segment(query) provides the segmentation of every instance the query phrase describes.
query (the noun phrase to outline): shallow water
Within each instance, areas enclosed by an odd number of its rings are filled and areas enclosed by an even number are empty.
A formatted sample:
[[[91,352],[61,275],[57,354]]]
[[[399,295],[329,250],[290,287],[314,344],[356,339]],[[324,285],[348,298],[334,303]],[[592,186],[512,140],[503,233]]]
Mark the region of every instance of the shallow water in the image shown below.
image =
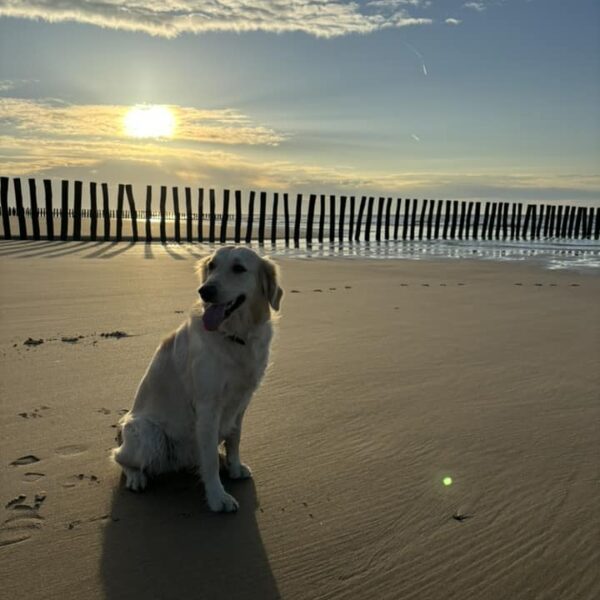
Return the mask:
[[[283,241],[261,245],[254,242],[251,246],[263,254],[294,258],[331,258],[401,260],[454,260],[459,259],[500,261],[505,262],[525,261],[538,263],[550,270],[563,269],[600,272],[600,243],[596,241],[579,240],[575,242],[554,241],[550,240],[538,241],[472,241],[444,240],[424,241],[403,241],[315,243],[311,244],[301,241],[297,246],[292,243],[287,247]],[[208,246],[218,248],[220,244],[205,244]]]

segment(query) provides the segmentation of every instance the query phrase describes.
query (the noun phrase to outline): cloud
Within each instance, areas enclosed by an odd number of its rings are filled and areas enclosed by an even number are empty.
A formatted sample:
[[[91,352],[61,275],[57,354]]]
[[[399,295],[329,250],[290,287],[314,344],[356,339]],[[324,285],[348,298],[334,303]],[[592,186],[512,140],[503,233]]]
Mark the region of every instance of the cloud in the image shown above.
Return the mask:
[[[485,4],[482,2],[478,2],[474,1],[472,2],[467,2],[463,4],[464,7],[470,9],[480,12],[484,11],[486,8]]]
[[[123,126],[125,116],[132,107],[120,105],[71,105],[58,100],[31,100],[15,98],[0,98],[0,128],[11,131],[21,137],[66,137],[71,139],[86,138],[92,139],[111,138],[119,139],[125,136]],[[174,115],[176,124],[174,139],[182,141],[232,145],[278,145],[286,138],[268,127],[253,124],[248,117],[232,109],[214,110],[204,110],[190,107],[168,106]]]
[[[451,25],[459,25],[463,21],[455,18],[447,18],[446,20],[445,18],[445,23]]]
[[[483,200],[597,203],[600,192],[600,177],[595,175],[536,173],[507,174],[488,172],[469,173],[458,169],[452,172],[432,171],[381,172],[361,169],[354,166],[323,166],[286,160],[261,160],[244,156],[234,151],[210,150],[203,148],[186,148],[173,144],[127,140],[84,140],[33,138],[24,139],[0,135],[0,161],[3,166],[3,175],[24,177],[28,176],[105,181],[109,183],[131,183],[141,189],[146,185],[185,185],[247,190],[251,189],[297,193],[334,193],[352,195],[382,195],[398,197],[447,198],[466,200]]]
[[[291,32],[302,32],[319,37],[328,38],[350,34],[367,34],[386,28],[430,24],[431,19],[413,17],[404,7],[428,6],[429,1],[407,0],[375,0],[367,6],[367,11],[357,2],[343,2],[339,0],[215,0],[150,0],[143,2],[132,0],[20,0],[0,0],[0,16],[45,20],[51,22],[79,22],[108,28],[143,32],[153,35],[171,38],[187,33],[195,34],[214,31],[244,32],[249,31],[264,31],[276,33]]]

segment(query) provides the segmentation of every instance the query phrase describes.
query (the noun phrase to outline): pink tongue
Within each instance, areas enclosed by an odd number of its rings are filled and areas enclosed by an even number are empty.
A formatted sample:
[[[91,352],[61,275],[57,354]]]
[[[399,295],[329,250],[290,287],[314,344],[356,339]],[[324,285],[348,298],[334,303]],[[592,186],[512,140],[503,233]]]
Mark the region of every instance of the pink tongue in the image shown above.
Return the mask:
[[[223,321],[225,317],[225,304],[214,304],[206,308],[204,312],[202,317],[205,328],[209,331],[213,331],[217,330],[219,326]]]

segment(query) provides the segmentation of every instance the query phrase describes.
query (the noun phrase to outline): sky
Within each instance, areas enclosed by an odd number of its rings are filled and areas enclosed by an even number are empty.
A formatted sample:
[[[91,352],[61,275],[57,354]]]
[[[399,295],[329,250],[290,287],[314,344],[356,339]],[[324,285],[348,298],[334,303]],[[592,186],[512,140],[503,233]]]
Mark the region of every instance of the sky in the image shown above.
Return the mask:
[[[155,185],[181,185],[250,190],[473,200],[564,202],[600,205],[600,3],[595,0],[363,0],[356,2],[313,0],[0,0],[0,175]],[[174,129],[152,137],[140,137],[126,125],[134,107],[166,106]]]

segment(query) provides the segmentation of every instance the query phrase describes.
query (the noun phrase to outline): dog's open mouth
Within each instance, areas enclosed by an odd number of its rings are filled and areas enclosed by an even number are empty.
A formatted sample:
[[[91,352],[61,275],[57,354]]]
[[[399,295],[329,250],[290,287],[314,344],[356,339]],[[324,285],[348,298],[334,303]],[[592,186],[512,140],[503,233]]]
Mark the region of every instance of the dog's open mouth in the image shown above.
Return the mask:
[[[202,318],[205,328],[209,331],[216,331],[223,321],[230,317],[232,313],[240,307],[245,301],[246,297],[243,294],[228,303],[220,304],[210,304],[205,309]]]

